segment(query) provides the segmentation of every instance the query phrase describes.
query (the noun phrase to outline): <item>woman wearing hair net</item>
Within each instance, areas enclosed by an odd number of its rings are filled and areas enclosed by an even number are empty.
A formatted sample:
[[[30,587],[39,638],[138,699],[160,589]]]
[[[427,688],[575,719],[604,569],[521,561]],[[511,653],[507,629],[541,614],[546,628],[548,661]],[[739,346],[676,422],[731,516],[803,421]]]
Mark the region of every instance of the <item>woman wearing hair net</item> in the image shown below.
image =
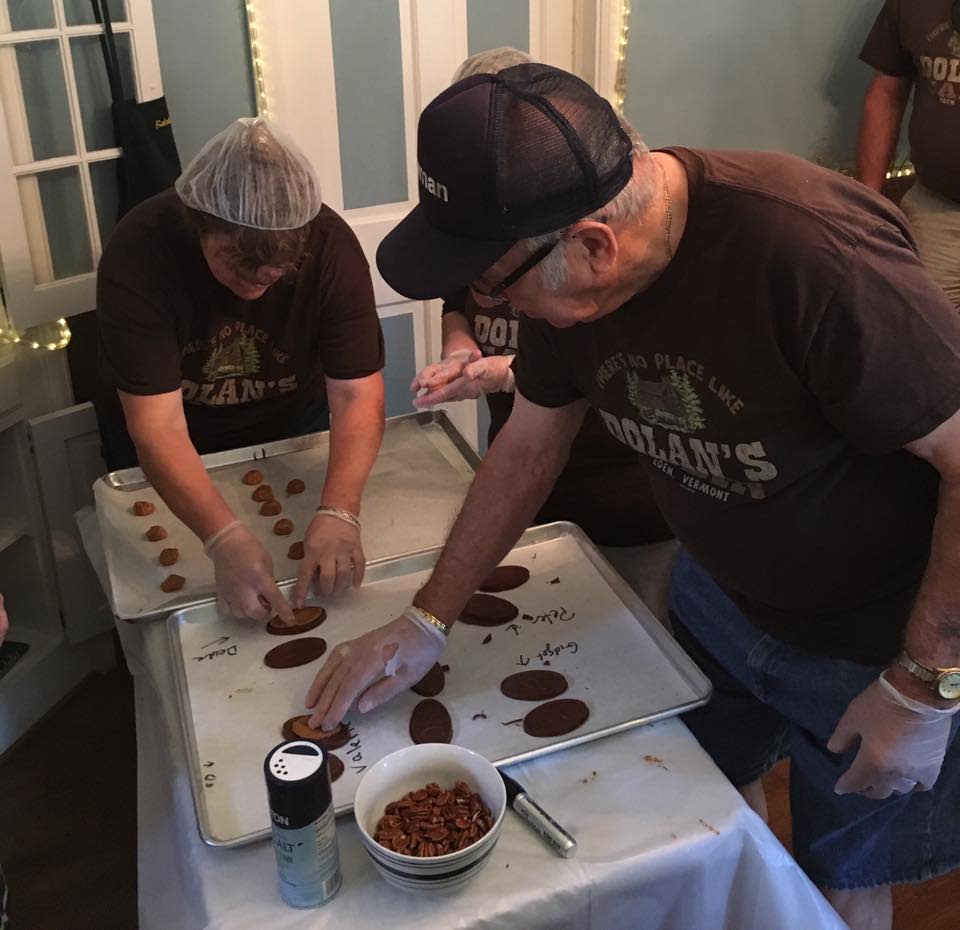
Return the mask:
[[[200,454],[266,442],[330,428],[330,460],[317,512],[305,535],[305,553],[292,601],[301,605],[313,580],[320,593],[360,584],[365,566],[358,519],[362,493],[382,438],[384,349],[367,262],[355,237],[344,221],[322,203],[317,176],[303,153],[265,118],[239,120],[210,141],[186,168],[174,187],[136,206],[117,226],[104,251],[98,271],[99,379],[97,409],[108,464],[113,469],[138,463],[172,511],[202,539],[214,566],[221,608],[235,616],[264,617],[273,613],[292,621],[291,607],[277,589],[270,554],[218,493],[199,459]]]

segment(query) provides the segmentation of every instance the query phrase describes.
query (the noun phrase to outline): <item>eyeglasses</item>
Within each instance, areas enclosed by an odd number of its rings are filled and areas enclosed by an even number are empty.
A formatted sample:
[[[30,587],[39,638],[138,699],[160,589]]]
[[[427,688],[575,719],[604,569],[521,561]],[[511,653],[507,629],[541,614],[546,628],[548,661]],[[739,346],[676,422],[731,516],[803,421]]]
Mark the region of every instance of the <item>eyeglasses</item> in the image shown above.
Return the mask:
[[[561,242],[558,238],[534,251],[531,255],[512,272],[487,292],[482,291],[472,284],[468,287],[475,295],[498,304],[506,304],[510,302],[509,298],[505,296],[506,289],[514,284],[528,272],[546,258],[556,247]]]

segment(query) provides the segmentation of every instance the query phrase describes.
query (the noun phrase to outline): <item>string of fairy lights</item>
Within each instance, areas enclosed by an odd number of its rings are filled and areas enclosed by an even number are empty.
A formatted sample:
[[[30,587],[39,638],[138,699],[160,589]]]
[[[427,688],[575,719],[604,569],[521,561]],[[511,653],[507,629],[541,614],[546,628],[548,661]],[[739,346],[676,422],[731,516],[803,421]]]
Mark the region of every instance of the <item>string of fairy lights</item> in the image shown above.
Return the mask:
[[[618,112],[623,112],[626,89],[626,58],[631,7],[630,0],[622,0],[620,7],[620,17],[616,51],[616,65],[614,87],[614,105]]]
[[[253,0],[247,0],[246,7],[250,52],[255,88],[256,104],[258,116],[267,116],[268,104],[264,75],[264,66],[262,54],[259,42],[259,32]]]

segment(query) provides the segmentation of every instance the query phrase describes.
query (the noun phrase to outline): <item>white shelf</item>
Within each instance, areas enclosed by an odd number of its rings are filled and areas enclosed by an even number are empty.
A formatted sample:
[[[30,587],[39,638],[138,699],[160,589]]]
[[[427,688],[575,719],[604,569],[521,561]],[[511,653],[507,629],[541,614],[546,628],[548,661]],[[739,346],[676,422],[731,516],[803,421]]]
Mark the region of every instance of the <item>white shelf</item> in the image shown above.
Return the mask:
[[[0,553],[11,546],[29,533],[29,529],[26,523],[12,518],[4,517],[0,516]]]

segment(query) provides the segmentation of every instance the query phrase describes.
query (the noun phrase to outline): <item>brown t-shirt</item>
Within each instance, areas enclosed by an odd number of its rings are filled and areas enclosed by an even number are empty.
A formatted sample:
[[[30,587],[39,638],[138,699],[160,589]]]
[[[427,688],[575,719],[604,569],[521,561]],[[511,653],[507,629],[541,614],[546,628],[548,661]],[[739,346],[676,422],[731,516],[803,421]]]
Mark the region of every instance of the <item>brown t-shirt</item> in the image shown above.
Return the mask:
[[[259,300],[245,301],[215,280],[206,263],[196,236],[188,229],[180,200],[172,189],[150,199],[130,211],[117,226],[104,251],[98,270],[97,314],[100,338],[99,375],[102,386],[137,395],[159,394],[182,388],[185,412],[192,440],[201,453],[289,437],[311,408],[325,402],[324,375],[337,379],[361,378],[379,371],[384,365],[383,343],[367,262],[351,229],[325,205],[312,223],[305,258],[298,270],[270,287]]]
[[[648,479],[635,451],[615,440],[605,428],[597,413],[590,409],[572,446],[568,463],[536,518],[535,524],[567,519],[577,524],[599,545],[633,546],[669,538],[673,535],[657,509]],[[508,304],[480,307],[466,288],[444,301],[443,314],[456,311],[464,315],[473,333],[473,338],[485,356],[515,355],[517,348],[519,314]],[[490,414],[488,444],[492,442],[509,417],[514,401],[514,393],[496,392],[485,395]]]
[[[952,0],[886,0],[869,34],[859,57],[866,63],[886,75],[912,78],[915,86],[913,108],[909,126],[911,157],[917,169],[919,180],[927,187],[960,202],[960,37],[951,24],[950,15]]]
[[[515,377],[519,391],[535,403],[557,407],[584,396],[597,408],[611,433],[644,456],[661,510],[679,537],[759,627],[811,651],[863,661],[886,661],[895,653],[928,555],[939,482],[936,470],[901,447],[929,433],[960,408],[960,318],[918,260],[903,214],[864,186],[789,155],[669,150],[685,165],[690,195],[687,225],[673,261],[651,287],[598,321],[565,329],[523,318]]]

